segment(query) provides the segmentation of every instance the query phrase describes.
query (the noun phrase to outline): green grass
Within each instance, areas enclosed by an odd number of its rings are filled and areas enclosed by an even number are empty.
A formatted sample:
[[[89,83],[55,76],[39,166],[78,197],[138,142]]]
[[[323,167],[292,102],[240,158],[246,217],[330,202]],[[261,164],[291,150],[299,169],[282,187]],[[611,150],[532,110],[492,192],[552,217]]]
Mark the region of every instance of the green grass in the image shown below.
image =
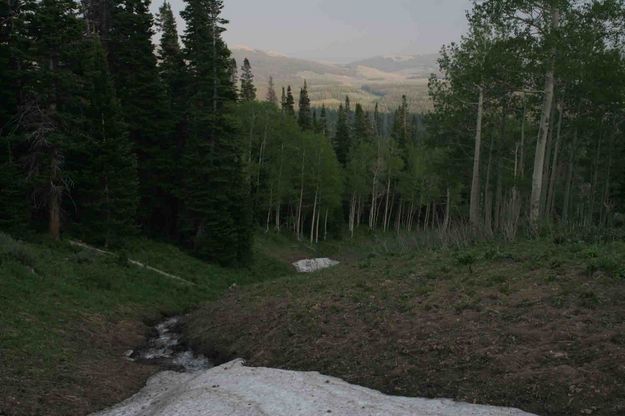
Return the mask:
[[[89,337],[102,328],[124,320],[153,322],[167,315],[186,313],[199,304],[216,298],[234,284],[240,285],[268,279],[291,273],[291,269],[284,263],[267,256],[261,251],[255,252],[255,263],[248,269],[228,269],[205,263],[190,256],[174,246],[143,239],[128,242],[123,251],[111,256],[97,254],[91,250],[74,247],[65,242],[57,243],[42,238],[34,242],[20,242],[0,232],[0,387],[0,414],[27,414],[41,410],[45,404],[32,408],[25,402],[33,399],[39,392],[65,383],[69,392],[74,384],[81,382],[80,377],[73,378],[84,352],[93,349],[92,354],[106,354],[113,350],[104,345],[92,345]],[[190,285],[168,278],[149,270],[128,264],[127,258],[137,260],[190,281],[195,285]],[[53,407],[51,414],[74,414],[72,407]],[[3,404],[11,402],[21,402],[26,408],[3,409]],[[18,384],[23,386],[25,392],[19,393]]]

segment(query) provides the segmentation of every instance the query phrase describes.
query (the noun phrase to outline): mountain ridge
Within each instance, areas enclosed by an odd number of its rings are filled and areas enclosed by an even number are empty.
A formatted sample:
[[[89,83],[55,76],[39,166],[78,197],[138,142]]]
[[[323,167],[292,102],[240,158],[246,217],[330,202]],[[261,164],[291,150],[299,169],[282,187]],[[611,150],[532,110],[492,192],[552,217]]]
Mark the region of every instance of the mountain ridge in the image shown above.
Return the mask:
[[[346,64],[338,64],[291,57],[278,53],[236,45],[231,50],[239,66],[246,57],[250,61],[255,78],[259,99],[265,98],[269,77],[273,77],[275,87],[279,96],[281,88],[290,85],[296,95],[300,87],[307,81],[312,105],[319,107],[323,105],[334,108],[344,101],[347,94],[354,103],[360,103],[367,108],[373,108],[377,102],[383,111],[393,111],[401,102],[402,95],[406,95],[412,111],[421,112],[429,110],[431,106],[427,92],[427,82],[430,74],[437,71],[436,62],[438,54],[416,55],[394,55],[373,57]]]

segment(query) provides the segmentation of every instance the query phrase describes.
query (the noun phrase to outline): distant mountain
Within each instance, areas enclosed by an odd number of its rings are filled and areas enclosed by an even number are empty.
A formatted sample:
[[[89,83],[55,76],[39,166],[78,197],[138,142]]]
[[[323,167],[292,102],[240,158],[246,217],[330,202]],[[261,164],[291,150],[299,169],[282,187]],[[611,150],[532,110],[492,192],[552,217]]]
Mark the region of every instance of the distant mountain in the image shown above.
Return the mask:
[[[288,57],[274,52],[269,52],[243,47],[232,47],[232,53],[240,67],[245,58],[250,59],[260,100],[265,97],[269,77],[273,76],[277,94],[281,94],[281,88],[291,84],[296,98],[305,79],[308,83],[312,104],[316,106],[324,105],[336,108],[348,94],[352,102],[361,104],[371,109],[377,102],[385,110],[393,110],[400,104],[402,95],[407,95],[413,111],[425,111],[431,107],[427,93],[427,79],[432,72],[436,72],[436,55],[430,55],[403,57],[377,57],[356,62],[346,65],[340,65]]]
[[[438,62],[439,54],[428,54],[426,55],[396,56],[380,56],[366,59],[354,62],[348,65],[350,67],[364,66],[386,72],[399,73],[409,76],[422,77],[429,77],[430,74],[438,72]]]

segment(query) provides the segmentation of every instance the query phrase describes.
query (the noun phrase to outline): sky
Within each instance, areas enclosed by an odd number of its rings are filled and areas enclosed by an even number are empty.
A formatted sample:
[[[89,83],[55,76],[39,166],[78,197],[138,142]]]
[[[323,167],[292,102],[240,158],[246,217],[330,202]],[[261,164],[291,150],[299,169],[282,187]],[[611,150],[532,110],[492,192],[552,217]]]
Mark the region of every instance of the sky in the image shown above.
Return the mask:
[[[294,57],[339,62],[346,62],[381,55],[436,53],[442,45],[458,39],[466,29],[465,12],[471,5],[471,0],[224,0],[223,16],[230,21],[224,37],[230,47],[243,46],[280,53]],[[184,6],[183,0],[170,0],[173,9],[177,14]],[[161,0],[153,0],[153,11],[159,8]]]

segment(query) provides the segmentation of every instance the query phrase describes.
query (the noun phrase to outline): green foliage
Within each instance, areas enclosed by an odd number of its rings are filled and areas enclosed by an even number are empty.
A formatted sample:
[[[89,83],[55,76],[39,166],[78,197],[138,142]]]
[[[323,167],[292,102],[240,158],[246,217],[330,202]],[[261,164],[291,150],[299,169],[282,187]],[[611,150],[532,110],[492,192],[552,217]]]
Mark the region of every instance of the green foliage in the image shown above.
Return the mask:
[[[254,85],[254,77],[249,60],[245,57],[244,62],[242,67],[242,71],[240,79],[241,84],[240,93],[240,97],[242,101],[256,101],[256,88]]]
[[[233,115],[236,94],[231,75],[230,67],[231,55],[221,36],[224,20],[219,16],[223,5],[221,1],[213,0],[208,1],[188,0],[182,15],[187,24],[183,38],[185,46],[185,54],[191,77],[190,85],[189,138],[184,155],[184,163],[187,168],[184,180],[183,202],[185,207],[182,219],[184,226],[184,238],[198,256],[225,264],[244,264],[250,261],[252,231],[248,184],[244,177],[244,144]]]
[[[136,159],[129,141],[120,106],[116,98],[106,61],[104,51],[97,37],[89,38],[83,57],[83,78],[85,82],[84,100],[85,104],[83,127],[84,134],[73,150],[69,167],[73,170],[73,174],[76,191],[73,196],[78,210],[78,216],[88,239],[102,242],[106,246],[119,241],[125,236],[131,234],[134,229],[138,198],[138,185]]]
[[[300,92],[298,112],[298,124],[302,130],[309,130],[313,129],[313,123],[312,116],[311,112],[310,99],[308,95],[308,88],[305,80],[304,86]]]
[[[104,35],[106,40],[107,56],[123,115],[128,127],[129,137],[134,147],[138,165],[140,202],[138,211],[140,223],[152,232],[167,233],[163,228],[170,227],[175,220],[170,212],[163,208],[168,206],[163,200],[171,200],[171,195],[176,185],[173,181],[176,143],[173,134],[176,122],[174,118],[178,113],[170,111],[166,94],[167,89],[161,81],[152,42],[153,30],[153,17],[149,12],[149,0],[119,0],[112,3],[110,13],[110,30]],[[173,22],[167,20],[167,10],[165,9],[162,24],[167,26],[167,32],[161,43],[161,57],[170,57],[170,52],[175,54],[176,40],[171,32]],[[180,65],[179,56],[174,56],[162,62],[164,79],[169,82],[176,83],[176,67]]]

